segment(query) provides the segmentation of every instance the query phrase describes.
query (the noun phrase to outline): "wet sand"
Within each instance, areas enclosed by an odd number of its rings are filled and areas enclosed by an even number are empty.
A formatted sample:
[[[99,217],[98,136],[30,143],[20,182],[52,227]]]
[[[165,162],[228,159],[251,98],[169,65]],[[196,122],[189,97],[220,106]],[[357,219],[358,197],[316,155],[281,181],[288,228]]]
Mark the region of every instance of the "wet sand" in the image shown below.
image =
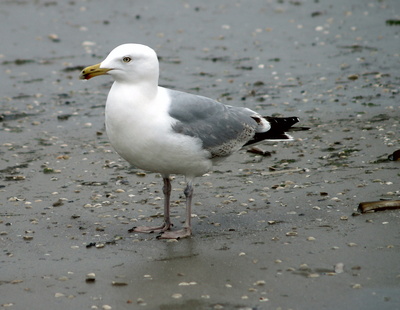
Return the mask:
[[[365,1],[215,1],[206,4],[193,1],[143,1],[72,1],[5,1],[0,5],[2,46],[0,52],[2,73],[0,119],[0,309],[362,309],[394,309],[399,306],[400,210],[390,210],[353,216],[360,202],[399,199],[400,162],[386,159],[399,148],[399,27],[400,1]],[[301,126],[311,126],[311,131],[296,133],[294,142],[261,145],[271,156],[261,156],[241,151],[195,182],[193,237],[175,242],[156,240],[154,235],[139,235],[126,232],[133,226],[162,221],[161,176],[130,167],[112,150],[104,130],[104,104],[112,80],[106,77],[84,82],[77,80],[81,68],[101,61],[114,46],[128,42],[143,43],[154,48],[160,56],[161,85],[217,99],[226,104],[249,107],[262,113],[301,117]],[[180,227],[184,218],[183,176],[176,176],[173,183],[173,222]]]

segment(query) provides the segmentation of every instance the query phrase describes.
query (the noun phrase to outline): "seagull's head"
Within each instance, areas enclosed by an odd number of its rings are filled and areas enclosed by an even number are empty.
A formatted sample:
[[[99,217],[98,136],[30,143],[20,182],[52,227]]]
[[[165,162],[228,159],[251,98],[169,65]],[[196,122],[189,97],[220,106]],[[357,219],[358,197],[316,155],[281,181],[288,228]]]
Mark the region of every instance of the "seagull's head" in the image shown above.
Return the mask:
[[[97,76],[106,74],[110,75],[118,82],[137,83],[141,81],[158,82],[159,70],[159,65],[157,56],[154,50],[147,46],[139,44],[123,44],[112,50],[105,60],[98,64],[87,67],[82,70],[79,78],[87,80]]]

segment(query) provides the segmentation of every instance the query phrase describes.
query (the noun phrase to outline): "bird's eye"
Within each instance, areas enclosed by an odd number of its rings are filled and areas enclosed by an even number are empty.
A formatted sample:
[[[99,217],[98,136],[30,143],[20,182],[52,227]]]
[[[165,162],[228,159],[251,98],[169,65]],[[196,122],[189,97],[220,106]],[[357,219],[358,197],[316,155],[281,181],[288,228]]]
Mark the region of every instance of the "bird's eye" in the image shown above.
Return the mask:
[[[132,59],[132,58],[127,56],[123,57],[122,59],[124,63],[128,63],[133,60]]]

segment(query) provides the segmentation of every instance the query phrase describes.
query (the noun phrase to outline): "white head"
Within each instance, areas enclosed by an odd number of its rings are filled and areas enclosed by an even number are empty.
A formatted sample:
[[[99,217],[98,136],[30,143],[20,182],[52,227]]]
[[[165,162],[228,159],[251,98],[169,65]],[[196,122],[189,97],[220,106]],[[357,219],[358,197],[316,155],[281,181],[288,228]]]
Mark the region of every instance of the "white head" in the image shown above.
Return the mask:
[[[147,46],[139,44],[123,44],[113,49],[107,57],[99,64],[88,67],[82,70],[80,77],[82,79],[89,79],[96,76],[107,74],[112,76],[116,82],[134,84],[144,82],[150,83],[158,85],[159,71],[159,65],[157,56],[154,50]]]

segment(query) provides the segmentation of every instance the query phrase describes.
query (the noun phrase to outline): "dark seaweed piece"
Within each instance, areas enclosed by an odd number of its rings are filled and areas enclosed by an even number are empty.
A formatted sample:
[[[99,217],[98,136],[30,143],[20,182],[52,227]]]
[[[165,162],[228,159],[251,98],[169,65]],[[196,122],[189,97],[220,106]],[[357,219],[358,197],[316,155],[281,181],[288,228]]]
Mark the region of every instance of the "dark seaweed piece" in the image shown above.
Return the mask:
[[[64,68],[62,71],[65,72],[82,71],[85,67],[86,66],[76,65],[78,66],[73,66]]]
[[[386,25],[393,26],[400,26],[400,19],[390,19],[386,20]]]
[[[15,120],[26,117],[30,116],[33,114],[28,114],[24,112],[20,113],[4,114],[5,113],[0,114],[0,122],[4,121],[8,121]]]
[[[36,62],[34,61],[36,60],[28,59],[16,59],[12,61],[3,61],[2,64],[5,65],[13,64],[18,65],[22,65],[32,63]]]

